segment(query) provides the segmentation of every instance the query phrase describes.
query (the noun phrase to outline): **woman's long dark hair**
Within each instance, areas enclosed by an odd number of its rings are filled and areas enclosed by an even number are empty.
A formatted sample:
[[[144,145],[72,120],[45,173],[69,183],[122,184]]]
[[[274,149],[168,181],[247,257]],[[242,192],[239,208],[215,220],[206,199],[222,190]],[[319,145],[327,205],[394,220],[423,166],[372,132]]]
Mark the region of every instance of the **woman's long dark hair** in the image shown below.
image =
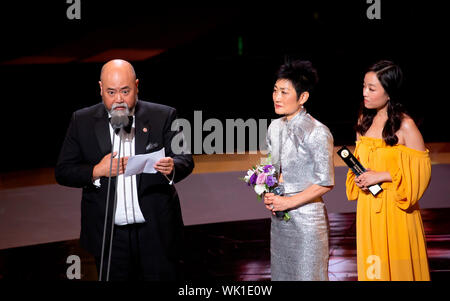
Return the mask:
[[[398,138],[395,133],[400,129],[401,123],[405,113],[405,110],[403,106],[400,102],[400,89],[403,79],[403,75],[399,66],[390,61],[382,60],[371,66],[366,72],[375,72],[378,79],[389,97],[387,104],[387,112],[388,118],[383,128],[382,137],[386,144],[392,146],[398,143]],[[363,136],[370,127],[377,112],[377,109],[366,109],[363,101],[361,104],[358,121],[354,129]]]

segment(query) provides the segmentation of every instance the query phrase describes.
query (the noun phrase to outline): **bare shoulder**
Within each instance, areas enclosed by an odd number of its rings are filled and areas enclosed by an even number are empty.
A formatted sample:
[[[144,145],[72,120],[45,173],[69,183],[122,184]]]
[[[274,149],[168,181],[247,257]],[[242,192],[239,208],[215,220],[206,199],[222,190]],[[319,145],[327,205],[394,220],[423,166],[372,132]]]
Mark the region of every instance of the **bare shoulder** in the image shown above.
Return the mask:
[[[407,115],[405,115],[402,121],[399,131],[398,130],[399,144],[403,144],[407,147],[417,150],[422,151],[426,150],[423,138],[417,126],[412,118]]]

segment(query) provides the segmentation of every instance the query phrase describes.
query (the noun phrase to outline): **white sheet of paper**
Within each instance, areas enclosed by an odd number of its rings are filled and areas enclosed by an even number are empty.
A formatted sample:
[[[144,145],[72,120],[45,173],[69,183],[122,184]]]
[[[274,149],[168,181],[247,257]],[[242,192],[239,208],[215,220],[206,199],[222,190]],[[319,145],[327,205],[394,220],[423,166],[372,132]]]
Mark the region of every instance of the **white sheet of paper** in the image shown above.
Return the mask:
[[[142,173],[154,173],[158,172],[154,169],[153,165],[161,159],[161,158],[165,157],[165,150],[163,147],[161,150],[147,154],[136,155],[129,157],[124,175],[125,177],[134,175]]]

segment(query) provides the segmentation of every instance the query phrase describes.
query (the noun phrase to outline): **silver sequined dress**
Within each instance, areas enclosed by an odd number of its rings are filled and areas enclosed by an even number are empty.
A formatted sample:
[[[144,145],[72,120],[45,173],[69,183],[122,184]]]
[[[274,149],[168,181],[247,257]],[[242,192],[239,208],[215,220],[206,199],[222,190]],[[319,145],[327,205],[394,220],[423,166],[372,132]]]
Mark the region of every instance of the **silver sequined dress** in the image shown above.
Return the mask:
[[[267,137],[268,150],[271,154],[272,162],[278,171],[281,169],[285,194],[291,196],[304,190],[313,184],[324,186],[334,186],[333,145],[333,138],[328,128],[324,125],[310,116],[303,108],[299,113],[289,120],[284,117],[274,120],[269,127]],[[329,246],[328,242],[329,226],[326,209],[321,197],[314,201],[290,210],[288,215],[292,218],[288,221],[272,216],[271,225],[271,276],[273,281],[284,280],[309,280],[313,281],[328,280],[328,270]]]

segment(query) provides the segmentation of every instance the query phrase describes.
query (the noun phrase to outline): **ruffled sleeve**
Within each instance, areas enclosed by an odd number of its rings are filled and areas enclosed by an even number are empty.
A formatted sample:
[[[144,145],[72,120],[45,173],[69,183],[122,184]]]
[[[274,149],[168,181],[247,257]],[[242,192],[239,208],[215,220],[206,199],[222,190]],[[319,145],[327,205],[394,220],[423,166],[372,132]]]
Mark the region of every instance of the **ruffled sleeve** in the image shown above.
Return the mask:
[[[346,183],[346,191],[347,199],[351,201],[359,199],[358,198],[359,192],[360,192],[360,188],[356,186],[354,179],[355,179],[355,175],[349,167],[347,174]],[[360,142],[358,141],[356,144],[355,150],[354,152],[354,156],[359,160],[358,150]]]
[[[431,177],[431,161],[429,155],[429,151],[419,151],[399,145],[399,149],[397,161],[398,164],[395,166],[394,170],[390,171],[392,180],[392,185],[396,192],[396,200],[398,207],[404,210],[407,210],[415,205],[425,192],[429,184]]]

